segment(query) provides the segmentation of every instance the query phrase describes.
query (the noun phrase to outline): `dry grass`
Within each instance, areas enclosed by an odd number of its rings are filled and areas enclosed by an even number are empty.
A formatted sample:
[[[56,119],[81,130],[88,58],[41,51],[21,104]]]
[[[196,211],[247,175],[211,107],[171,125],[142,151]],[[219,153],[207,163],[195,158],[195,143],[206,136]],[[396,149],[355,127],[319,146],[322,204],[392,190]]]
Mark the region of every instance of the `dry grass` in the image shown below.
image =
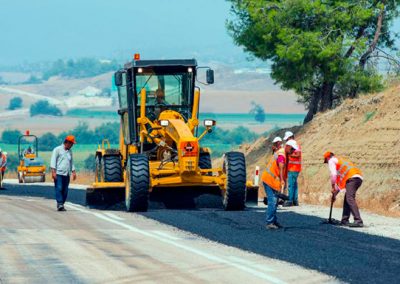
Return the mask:
[[[396,85],[382,93],[368,95],[352,100],[347,100],[339,107],[331,111],[317,115],[312,122],[300,129],[293,129],[296,134],[296,140],[301,144],[303,152],[303,171],[299,178],[299,194],[300,202],[304,203],[330,205],[330,195],[329,172],[326,164],[322,163],[322,156],[325,151],[333,151],[336,155],[348,158],[361,168],[365,179],[357,194],[357,201],[361,209],[389,216],[400,217],[400,89],[400,85]],[[282,136],[282,133],[273,133],[270,137],[262,138],[250,145],[243,145],[242,150],[246,156],[248,167],[248,179],[253,174],[254,168],[258,164],[262,169],[270,156],[270,142],[276,134]],[[343,195],[336,201],[335,206],[342,207]],[[369,117],[370,112],[375,114]],[[367,114],[369,119],[365,119]]]

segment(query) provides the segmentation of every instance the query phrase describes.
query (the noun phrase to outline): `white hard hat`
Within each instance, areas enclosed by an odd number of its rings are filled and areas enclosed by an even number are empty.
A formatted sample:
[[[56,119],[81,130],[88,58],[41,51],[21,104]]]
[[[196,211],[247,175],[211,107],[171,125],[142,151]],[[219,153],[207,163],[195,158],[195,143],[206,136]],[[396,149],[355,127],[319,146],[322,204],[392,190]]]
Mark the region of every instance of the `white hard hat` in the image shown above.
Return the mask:
[[[290,140],[286,142],[287,147],[288,146],[291,146],[293,149],[298,150],[299,150],[299,147],[295,140]]]
[[[281,142],[282,142],[282,141],[281,137],[278,136],[274,138],[272,142],[272,143]]]
[[[294,136],[294,134],[290,131],[286,131],[284,137],[285,142],[289,137]]]

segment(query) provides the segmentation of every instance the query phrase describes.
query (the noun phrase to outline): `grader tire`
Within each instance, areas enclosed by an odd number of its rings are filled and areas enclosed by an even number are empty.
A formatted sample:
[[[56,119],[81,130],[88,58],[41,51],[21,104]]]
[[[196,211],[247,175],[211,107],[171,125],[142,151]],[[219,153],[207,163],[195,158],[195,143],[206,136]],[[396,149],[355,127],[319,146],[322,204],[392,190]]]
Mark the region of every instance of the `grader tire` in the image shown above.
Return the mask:
[[[102,179],[102,175],[105,173],[102,173],[102,172],[101,156],[100,155],[96,155],[95,162],[95,172],[97,180],[95,181],[100,182],[104,181]]]
[[[105,182],[119,182],[123,181],[122,176],[122,168],[120,156],[114,155],[106,155],[101,158],[100,165],[100,172],[101,172]]]
[[[229,152],[225,154],[225,155],[223,168],[226,174],[226,189],[225,193],[223,197],[223,205],[225,210],[230,211],[237,211],[245,209],[246,193],[246,169],[245,158],[243,153],[237,152]]]
[[[126,190],[126,210],[130,212],[146,212],[148,208],[149,191],[150,181],[149,160],[147,155],[141,154],[133,154],[128,157],[127,170],[128,187]]]
[[[200,152],[199,161],[199,168],[202,169],[211,169],[212,167],[211,159],[210,154],[211,153],[205,152]],[[211,175],[211,173],[207,173],[207,175]]]

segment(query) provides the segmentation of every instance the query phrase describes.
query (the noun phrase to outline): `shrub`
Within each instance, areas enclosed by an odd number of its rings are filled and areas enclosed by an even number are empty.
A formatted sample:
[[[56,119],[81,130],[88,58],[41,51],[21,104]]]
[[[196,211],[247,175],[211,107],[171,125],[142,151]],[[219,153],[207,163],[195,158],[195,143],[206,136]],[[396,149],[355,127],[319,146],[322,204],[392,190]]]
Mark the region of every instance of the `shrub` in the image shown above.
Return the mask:
[[[30,110],[30,115],[33,116],[40,115],[40,114],[56,116],[62,116],[62,113],[60,109],[54,105],[50,104],[47,100],[41,100],[31,105]]]
[[[13,110],[18,109],[22,107],[22,98],[20,97],[16,97],[12,98],[9,102],[9,105],[7,109],[9,110]]]
[[[95,154],[89,154],[89,155],[84,161],[84,168],[87,170],[94,172],[95,170]]]
[[[38,146],[40,151],[51,151],[63,141],[58,138],[53,134],[49,132],[47,133],[46,133],[40,137],[39,138],[39,146]]]
[[[18,130],[4,130],[2,134],[2,142],[10,144],[17,144],[19,137],[23,134]]]

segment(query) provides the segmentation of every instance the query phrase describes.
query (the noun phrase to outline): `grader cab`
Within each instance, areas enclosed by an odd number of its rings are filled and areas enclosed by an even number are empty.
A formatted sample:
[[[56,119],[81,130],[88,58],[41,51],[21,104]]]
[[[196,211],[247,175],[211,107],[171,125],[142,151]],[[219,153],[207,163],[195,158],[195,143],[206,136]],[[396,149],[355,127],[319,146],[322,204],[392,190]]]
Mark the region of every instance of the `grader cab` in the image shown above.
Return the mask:
[[[210,149],[201,146],[201,141],[204,136],[211,132],[216,123],[214,120],[204,120],[204,132],[199,133],[199,121],[198,116],[200,97],[200,89],[195,85],[198,68],[195,60],[135,60],[127,64],[113,76],[118,89],[119,105],[118,113],[121,119],[119,149],[112,149],[106,140],[96,152],[96,176],[94,184],[87,191],[87,205],[95,205],[102,202],[111,203],[124,198],[127,211],[147,211],[149,198],[155,191],[161,192],[172,188],[178,193],[174,198],[180,198],[179,192],[183,193],[188,190],[203,192],[216,192],[222,196],[222,204],[226,210],[244,210],[246,199],[257,200],[258,187],[246,181],[246,167],[244,154],[237,152],[226,152],[221,167],[212,168]],[[208,68],[206,72],[207,84],[212,84],[214,80],[213,70]]]

